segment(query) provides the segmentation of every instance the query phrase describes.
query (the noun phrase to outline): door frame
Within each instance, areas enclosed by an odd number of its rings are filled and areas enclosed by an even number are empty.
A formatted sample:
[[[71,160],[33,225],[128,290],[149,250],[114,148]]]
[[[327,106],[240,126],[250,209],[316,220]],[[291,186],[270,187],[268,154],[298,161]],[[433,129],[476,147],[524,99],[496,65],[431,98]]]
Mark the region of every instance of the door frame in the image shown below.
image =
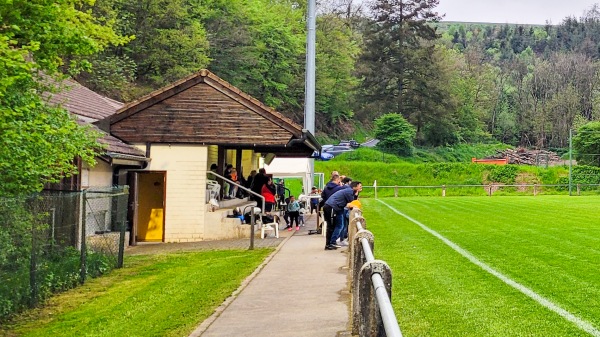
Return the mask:
[[[129,205],[133,208],[127,211],[131,216],[132,225],[131,234],[131,239],[132,245],[137,245],[139,205],[139,174],[162,174],[164,180],[162,200],[163,202],[163,217],[162,221],[163,225],[161,242],[165,242],[166,228],[166,212],[167,202],[166,198],[167,182],[167,171],[161,170],[128,170],[128,183],[130,183],[130,201]],[[131,176],[132,181],[129,180]]]

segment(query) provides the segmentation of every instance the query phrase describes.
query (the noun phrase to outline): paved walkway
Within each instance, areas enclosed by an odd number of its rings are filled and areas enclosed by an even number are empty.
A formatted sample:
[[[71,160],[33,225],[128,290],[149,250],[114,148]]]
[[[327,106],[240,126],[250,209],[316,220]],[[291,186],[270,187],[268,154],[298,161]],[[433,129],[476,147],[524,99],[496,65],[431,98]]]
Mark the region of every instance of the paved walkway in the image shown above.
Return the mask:
[[[306,337],[349,336],[349,296],[347,291],[346,248],[330,251],[324,251],[324,237],[320,235],[308,235],[308,230],[316,228],[316,215],[307,218],[307,225],[297,232],[282,231],[280,239],[269,238],[264,240],[256,240],[257,245],[264,244],[270,239],[272,244],[282,239],[277,249],[257,271],[247,279],[238,291],[231,297],[208,319],[203,322],[190,336],[214,337],[235,336],[261,337],[266,336],[291,337],[301,336]],[[247,249],[249,239],[245,239],[245,246]]]

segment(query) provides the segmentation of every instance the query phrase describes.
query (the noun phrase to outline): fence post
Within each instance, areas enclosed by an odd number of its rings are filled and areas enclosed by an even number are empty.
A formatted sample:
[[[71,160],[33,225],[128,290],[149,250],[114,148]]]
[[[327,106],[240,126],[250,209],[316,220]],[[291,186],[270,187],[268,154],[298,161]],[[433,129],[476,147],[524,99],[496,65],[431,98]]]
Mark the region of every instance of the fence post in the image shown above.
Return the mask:
[[[31,247],[30,270],[30,306],[33,307],[37,304],[38,297],[37,274],[37,257],[36,226],[33,221],[31,224],[31,231],[32,235],[31,240],[32,247]]]
[[[493,185],[490,183],[488,187],[489,192],[488,193],[491,198],[492,195],[492,189]]]
[[[580,196],[580,184],[577,184],[577,196]]]
[[[250,243],[249,250],[253,250],[254,249],[254,245],[255,227],[255,219],[254,206],[251,206],[251,213],[250,211],[251,219],[250,224],[251,228],[250,239]],[[264,200],[263,202],[263,208],[264,206]],[[262,218],[262,213],[261,216]]]
[[[399,186],[395,185],[394,190],[394,197],[397,198],[398,196],[398,187]]]
[[[83,204],[82,209],[82,223],[81,234],[80,269],[80,283],[83,284],[86,278],[86,258],[87,258],[86,254],[87,250],[86,243],[86,228],[87,206],[86,192],[85,189],[82,193]]]
[[[535,196],[537,196],[537,184],[534,184],[533,188],[535,189],[533,189],[534,195]]]
[[[442,185],[442,197],[445,197],[446,195],[446,185]]]
[[[376,273],[382,277],[384,287],[391,301],[391,289],[392,277],[390,268],[384,261],[378,260],[365,263],[362,267],[359,274],[358,289],[358,303],[359,312],[363,312],[363,315],[358,315],[356,322],[359,328],[358,331],[359,336],[380,337],[386,336],[384,326],[380,312],[378,302],[375,298],[375,294],[376,290],[373,286],[371,280],[372,275]]]
[[[354,238],[354,237],[358,231],[358,230],[356,226],[356,222],[361,222],[361,225],[362,229],[366,229],[366,219],[364,218],[360,215],[356,215],[352,216],[351,214],[350,218],[350,222],[348,230],[349,238]]]
[[[377,198],[377,184],[376,179],[373,184],[374,188],[374,196],[376,200]]]
[[[352,309],[353,315],[353,320],[352,329],[354,335],[358,334],[360,324],[359,323],[361,312],[361,308],[359,296],[360,292],[361,282],[359,279],[361,268],[367,261],[362,249],[361,239],[363,238],[367,239],[372,251],[374,246],[374,237],[372,233],[366,230],[362,230],[357,233],[353,239],[353,244],[355,248],[353,249],[351,259],[352,283],[350,288],[353,293]],[[371,282],[364,281],[370,288]]]
[[[121,221],[120,233],[119,242],[119,248],[117,262],[117,268],[122,268],[123,266],[124,252],[125,241],[126,231],[126,223],[125,221]]]
[[[349,246],[348,262],[348,266],[352,271],[353,263],[352,259],[354,250],[359,249],[355,246],[356,242],[353,239],[358,231],[357,222],[360,222],[362,229],[366,229],[366,219],[362,217],[362,212],[359,208],[355,208],[350,211],[350,215],[349,219],[350,219],[348,230]]]
[[[357,232],[355,236],[353,237],[352,242],[354,248],[351,250],[350,269],[353,275],[351,282],[351,291],[353,291],[356,285],[356,280],[358,279],[358,275],[360,268],[367,260],[362,250],[361,239],[366,238],[372,251],[374,247],[374,235],[369,231],[364,229]]]

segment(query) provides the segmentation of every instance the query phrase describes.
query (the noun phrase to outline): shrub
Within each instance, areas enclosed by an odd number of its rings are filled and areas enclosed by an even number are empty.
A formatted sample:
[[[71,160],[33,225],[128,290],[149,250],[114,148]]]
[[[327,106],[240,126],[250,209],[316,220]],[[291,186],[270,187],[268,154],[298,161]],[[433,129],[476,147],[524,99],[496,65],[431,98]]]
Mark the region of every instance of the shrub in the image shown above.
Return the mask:
[[[375,137],[381,141],[377,145],[377,146],[387,152],[403,156],[410,156],[413,151],[413,144],[416,134],[416,130],[402,115],[395,113],[388,113],[375,120]]]
[[[490,172],[488,178],[491,182],[496,182],[508,184],[515,184],[515,179],[517,175],[518,170],[518,166],[514,165],[495,165],[490,167]]]

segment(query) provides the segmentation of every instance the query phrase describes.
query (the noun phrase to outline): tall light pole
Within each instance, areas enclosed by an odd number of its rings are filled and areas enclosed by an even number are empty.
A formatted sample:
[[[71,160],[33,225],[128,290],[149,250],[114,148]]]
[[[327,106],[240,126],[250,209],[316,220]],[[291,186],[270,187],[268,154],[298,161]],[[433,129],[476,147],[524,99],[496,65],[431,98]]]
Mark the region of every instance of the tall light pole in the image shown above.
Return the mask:
[[[316,66],[316,0],[308,0],[307,40],[306,51],[306,66],[305,99],[304,122],[305,128],[314,135],[315,133],[315,110]],[[309,193],[310,189],[314,183],[314,159],[309,159],[309,174],[310,180],[308,190],[304,193]]]

